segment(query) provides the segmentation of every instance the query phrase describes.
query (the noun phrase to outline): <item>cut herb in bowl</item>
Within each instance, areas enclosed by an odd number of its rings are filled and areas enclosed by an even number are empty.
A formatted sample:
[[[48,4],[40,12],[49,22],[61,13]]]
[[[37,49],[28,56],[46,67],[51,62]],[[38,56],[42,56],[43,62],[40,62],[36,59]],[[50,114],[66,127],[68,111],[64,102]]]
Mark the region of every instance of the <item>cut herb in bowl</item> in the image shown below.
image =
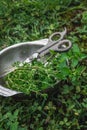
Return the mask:
[[[65,80],[69,80],[76,79],[76,83],[79,78],[80,75],[79,75],[84,69],[84,67],[79,65],[79,61],[81,61],[81,57],[83,60],[84,56],[80,51],[77,46],[73,46],[73,47],[69,52],[65,53],[63,53],[59,54],[59,53],[52,52],[49,58],[47,58],[46,64],[40,61],[33,60],[31,64],[25,63],[24,62],[23,66],[16,65],[17,69],[13,72],[9,73],[6,77],[4,77],[5,82],[7,87],[14,90],[24,92],[22,93],[30,94],[30,92],[39,92],[54,86],[58,81]],[[67,58],[69,61],[69,66],[67,63]],[[73,81],[74,83],[75,81],[75,80]],[[76,48],[76,52],[75,50]]]
[[[59,80],[57,77],[58,71],[59,73],[58,68],[58,61],[60,54],[56,54],[54,58],[53,55],[55,54],[53,54],[48,58],[47,63],[48,64],[42,63],[44,62],[34,60],[31,64],[25,63],[21,66],[20,67],[18,63],[16,64],[15,64],[17,68],[15,71],[10,73],[6,76],[5,75],[4,81],[5,79],[6,87],[7,87],[14,90],[23,92],[24,93],[28,94],[32,91],[33,92],[37,92],[42,91],[50,87],[53,87],[55,83]]]

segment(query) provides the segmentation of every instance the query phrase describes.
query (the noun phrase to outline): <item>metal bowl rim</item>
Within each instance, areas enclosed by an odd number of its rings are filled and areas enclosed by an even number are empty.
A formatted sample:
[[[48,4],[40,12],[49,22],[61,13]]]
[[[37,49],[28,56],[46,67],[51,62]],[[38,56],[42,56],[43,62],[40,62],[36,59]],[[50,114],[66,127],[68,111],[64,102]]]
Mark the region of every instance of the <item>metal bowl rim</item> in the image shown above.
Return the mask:
[[[0,51],[0,55],[1,55],[5,52],[11,49],[25,45],[31,45],[29,46],[36,45],[43,45],[43,46],[47,44],[48,39],[42,39],[40,40],[35,41],[25,42],[19,43],[9,46],[5,48]]]

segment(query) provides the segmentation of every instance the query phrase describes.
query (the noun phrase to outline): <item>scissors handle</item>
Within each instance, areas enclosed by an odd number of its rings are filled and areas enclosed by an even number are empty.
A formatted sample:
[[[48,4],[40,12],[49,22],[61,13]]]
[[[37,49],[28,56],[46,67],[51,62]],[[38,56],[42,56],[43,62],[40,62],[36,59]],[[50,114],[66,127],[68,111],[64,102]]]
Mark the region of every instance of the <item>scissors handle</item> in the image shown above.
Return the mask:
[[[40,53],[44,53],[46,50],[49,51],[47,50],[52,49],[52,46],[56,45],[58,42],[59,44],[59,40],[60,42],[64,37],[66,33],[66,27],[63,32],[56,32],[52,34],[49,38],[47,45],[37,51],[37,53],[42,54]],[[57,39],[58,40],[53,40],[54,38],[55,36]]]
[[[57,42],[61,41],[64,37],[67,32],[66,27],[63,32],[56,32],[52,34],[49,38],[48,43],[49,44],[56,41]],[[53,40],[56,36],[57,40]]]
[[[61,41],[51,48],[55,51],[60,52],[65,52],[69,50],[72,46],[72,44],[70,40],[65,39]]]
[[[62,32],[56,32],[54,33],[49,37],[48,44],[42,48],[37,51],[36,54],[37,52],[40,57],[48,53],[49,53],[50,50],[53,50],[59,52],[63,52],[68,51],[71,47],[72,46],[71,41],[66,39],[64,41],[63,39],[66,33],[66,27],[65,30]],[[53,40],[54,37],[57,37],[57,40]]]

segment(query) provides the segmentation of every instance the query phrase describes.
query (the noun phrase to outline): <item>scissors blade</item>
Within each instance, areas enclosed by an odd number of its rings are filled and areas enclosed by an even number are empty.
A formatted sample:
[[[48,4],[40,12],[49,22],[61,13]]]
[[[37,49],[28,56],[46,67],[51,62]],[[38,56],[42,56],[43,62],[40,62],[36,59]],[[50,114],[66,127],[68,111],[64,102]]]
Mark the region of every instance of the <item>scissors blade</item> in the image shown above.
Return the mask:
[[[49,44],[48,44],[44,47],[40,48],[42,49],[37,50],[36,54],[37,53],[38,53],[40,57],[45,55],[45,54],[49,53],[50,50],[52,50],[52,47],[59,42],[56,41],[54,42],[53,42]]]

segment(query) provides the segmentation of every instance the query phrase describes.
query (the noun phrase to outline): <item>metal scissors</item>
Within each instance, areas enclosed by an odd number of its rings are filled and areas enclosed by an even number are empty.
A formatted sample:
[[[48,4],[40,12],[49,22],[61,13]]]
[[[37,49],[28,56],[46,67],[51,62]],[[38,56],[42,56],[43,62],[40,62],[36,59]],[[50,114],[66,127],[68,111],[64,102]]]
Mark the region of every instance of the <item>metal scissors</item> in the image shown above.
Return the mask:
[[[72,44],[70,40],[66,39],[64,39],[64,35],[65,36],[67,32],[66,27],[63,32],[56,32],[52,34],[49,38],[47,45],[38,50],[34,53],[33,54],[33,55],[26,59],[24,62],[30,62],[34,59],[36,58],[36,59],[45,55],[49,53],[51,49],[52,50],[53,50],[57,52],[65,52],[69,50],[72,46]],[[56,36],[57,40],[53,40]]]

